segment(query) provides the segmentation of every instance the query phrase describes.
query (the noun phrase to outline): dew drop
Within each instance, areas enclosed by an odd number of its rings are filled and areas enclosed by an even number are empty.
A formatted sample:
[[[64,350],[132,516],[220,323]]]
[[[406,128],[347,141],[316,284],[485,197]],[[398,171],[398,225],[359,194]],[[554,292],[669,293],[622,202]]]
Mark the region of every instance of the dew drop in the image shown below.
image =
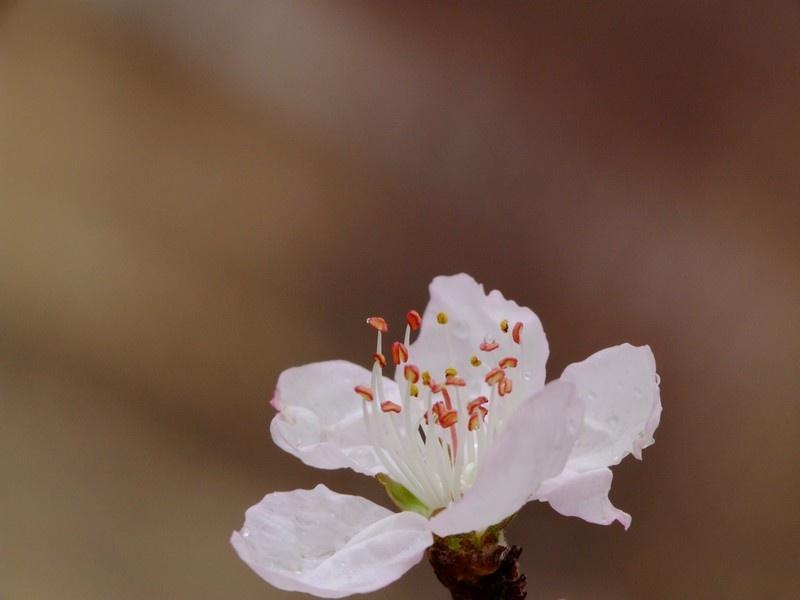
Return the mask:
[[[531,374],[532,373],[526,372],[523,375],[523,379],[526,381],[530,381],[532,377]]]
[[[459,339],[467,339],[469,335],[469,328],[466,322],[460,320],[454,323],[452,331],[454,336]]]
[[[243,529],[242,527],[241,533],[242,537],[246,538],[250,536],[250,531],[245,526]]]

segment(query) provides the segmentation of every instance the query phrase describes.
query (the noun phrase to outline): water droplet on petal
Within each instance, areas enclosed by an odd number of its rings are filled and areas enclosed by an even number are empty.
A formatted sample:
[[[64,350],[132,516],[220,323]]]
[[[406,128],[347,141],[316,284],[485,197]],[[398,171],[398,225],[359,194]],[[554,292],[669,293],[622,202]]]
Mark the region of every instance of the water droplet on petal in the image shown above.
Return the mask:
[[[245,526],[243,529],[242,527],[241,533],[242,537],[246,538],[250,536],[250,531]]]
[[[469,326],[465,321],[459,320],[453,324],[452,332],[455,337],[459,339],[467,339],[469,335]]]
[[[527,372],[526,371],[523,375],[523,379],[526,381],[530,381],[532,377],[531,373]]]

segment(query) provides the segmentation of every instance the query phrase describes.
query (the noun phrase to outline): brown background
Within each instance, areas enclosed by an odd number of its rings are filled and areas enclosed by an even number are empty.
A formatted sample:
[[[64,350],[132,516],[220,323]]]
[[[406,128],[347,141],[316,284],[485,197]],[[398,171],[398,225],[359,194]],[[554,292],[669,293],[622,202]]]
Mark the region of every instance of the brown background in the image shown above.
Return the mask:
[[[282,368],[329,357],[365,361],[373,341],[361,319],[375,312],[397,320],[408,307],[422,308],[434,274],[466,271],[538,311],[551,341],[550,374],[602,347],[626,341],[653,345],[662,379],[663,421],[643,464],[629,459],[616,469],[612,500],[635,517],[630,532],[560,517],[544,505],[530,505],[513,525],[509,537],[522,546],[533,599],[795,598],[800,584],[800,389],[800,6],[792,2],[535,2],[430,7],[425,3],[187,2],[0,2],[0,598],[15,599],[292,598],[263,583],[237,559],[227,540],[248,507],[270,491],[325,484],[385,502],[376,484],[349,472],[316,472],[275,448],[267,436],[270,391]],[[421,566],[375,598],[444,598],[427,566]]]

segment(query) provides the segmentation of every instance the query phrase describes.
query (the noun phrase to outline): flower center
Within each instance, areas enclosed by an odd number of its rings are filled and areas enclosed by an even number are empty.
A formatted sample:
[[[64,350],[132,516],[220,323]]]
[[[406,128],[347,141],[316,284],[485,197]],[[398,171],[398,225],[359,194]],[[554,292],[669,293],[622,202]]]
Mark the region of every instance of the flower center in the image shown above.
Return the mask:
[[[386,319],[371,316],[366,322],[378,332],[370,385],[355,386],[355,392],[363,398],[363,416],[372,445],[390,477],[407,488],[431,509],[443,507],[458,499],[474,479],[478,467],[520,400],[514,393],[514,381],[523,348],[521,335],[523,324],[519,321],[511,328],[507,319],[499,322],[499,334],[512,337],[518,356],[496,356],[500,344],[488,334],[470,356],[468,372],[460,373],[452,366],[434,375],[413,363],[410,353],[410,334],[420,328],[422,321],[418,311],[407,312],[404,340],[392,343],[391,358],[397,369],[401,397],[400,404],[385,397],[382,372],[388,363],[382,348],[382,336],[389,331]],[[449,317],[445,312],[436,314],[438,334],[446,337],[450,363],[454,365]]]

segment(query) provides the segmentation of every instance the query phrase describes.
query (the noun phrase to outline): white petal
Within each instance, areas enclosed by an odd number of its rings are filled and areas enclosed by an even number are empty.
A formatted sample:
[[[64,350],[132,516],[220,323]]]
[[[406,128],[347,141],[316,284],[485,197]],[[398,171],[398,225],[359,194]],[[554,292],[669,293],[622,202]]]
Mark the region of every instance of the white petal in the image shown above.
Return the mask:
[[[521,375],[513,381],[521,397],[528,397],[544,385],[546,364],[549,348],[540,320],[531,310],[503,297],[502,293],[495,290],[486,295],[482,286],[467,274],[435,277],[429,287],[430,299],[423,316],[423,322],[418,339],[410,347],[410,361],[431,372],[436,379],[440,378],[445,368],[453,367],[466,374],[476,370],[468,362],[473,353],[486,361],[496,361],[507,356],[516,356],[521,359],[515,371]],[[507,319],[512,327],[517,322],[522,322],[522,347],[512,341],[511,332],[503,333],[500,329],[500,321]],[[480,352],[479,347],[487,336],[497,341],[501,346],[489,354]],[[440,311],[448,315],[448,325],[440,325],[435,317]],[[482,377],[478,377],[469,379],[480,381]],[[521,347],[523,354],[519,356]]]
[[[322,484],[313,489],[269,494],[258,504],[247,510],[242,531],[232,533],[231,541],[241,559],[270,584],[283,590],[304,592],[326,598],[337,598],[357,593],[366,593],[383,587],[394,581],[419,562],[432,540],[427,521],[416,513],[394,513],[363,498],[335,493]]]
[[[624,344],[599,351],[582,362],[573,364],[566,368],[560,379],[573,382],[586,405],[585,421],[582,433],[567,466],[573,471],[587,471],[618,464],[629,452],[641,457],[641,449],[653,442],[653,434],[658,425],[661,411],[660,395],[653,354],[648,346],[636,347]]]
[[[384,471],[370,444],[367,428],[363,420],[362,398],[353,391],[356,385],[370,386],[371,374],[367,369],[345,361],[326,361],[289,369],[283,372],[279,378],[272,404],[279,412],[272,420],[270,430],[274,442],[284,450],[296,456],[308,465],[325,469],[349,468],[369,476]],[[396,384],[388,378],[382,378],[387,398],[399,403],[399,394]]]
[[[497,523],[519,510],[537,490],[542,482],[561,473],[575,442],[583,414],[583,407],[575,392],[574,386],[560,380],[549,384],[533,397],[520,406],[479,468],[475,481],[458,502],[452,504],[433,518],[431,524],[433,531],[441,536],[480,530]]]
[[[627,530],[631,524],[631,516],[613,506],[608,497],[612,480],[612,473],[608,467],[582,473],[566,470],[560,475],[543,483],[537,494],[538,499],[549,502],[554,509],[565,516],[576,516],[592,523],[608,525],[616,521],[620,522]]]

